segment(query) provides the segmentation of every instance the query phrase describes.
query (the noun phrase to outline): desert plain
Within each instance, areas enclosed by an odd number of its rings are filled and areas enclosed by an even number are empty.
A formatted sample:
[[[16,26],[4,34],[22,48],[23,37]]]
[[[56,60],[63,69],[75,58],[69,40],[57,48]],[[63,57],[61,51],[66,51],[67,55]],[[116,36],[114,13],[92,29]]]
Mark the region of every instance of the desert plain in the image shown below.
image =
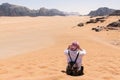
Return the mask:
[[[98,22],[99,23],[86,24],[82,27],[78,27],[77,24],[81,22],[85,23],[85,22],[89,20],[91,18],[88,16],[55,16],[51,17],[0,17],[0,80],[119,80],[120,78],[120,30],[110,30],[108,31],[104,30],[100,32],[96,32],[90,29],[97,26],[105,26],[112,22],[117,21],[120,17],[116,16],[111,16],[107,18],[105,22],[102,23]],[[84,75],[75,77],[73,76],[69,76],[64,73],[67,64],[66,57],[63,52],[73,40],[77,40],[79,43],[81,48],[85,49],[88,53],[83,57]]]

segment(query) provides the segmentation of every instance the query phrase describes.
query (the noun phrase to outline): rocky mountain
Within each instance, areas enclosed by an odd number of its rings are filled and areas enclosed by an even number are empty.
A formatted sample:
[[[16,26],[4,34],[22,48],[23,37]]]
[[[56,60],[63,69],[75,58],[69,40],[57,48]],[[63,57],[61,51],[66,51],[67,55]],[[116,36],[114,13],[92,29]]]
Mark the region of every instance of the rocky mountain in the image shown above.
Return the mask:
[[[39,11],[38,14],[40,16],[52,16],[56,15],[65,16],[64,12],[60,11],[56,9],[47,9],[43,7],[44,8],[39,8],[41,9],[37,11]]]
[[[115,10],[114,12],[109,15],[111,16],[120,16],[120,10]]]
[[[56,15],[65,16],[64,12],[60,11],[56,9],[51,9],[41,8],[37,10],[32,10],[23,6],[20,6],[7,3],[4,3],[0,5],[0,16],[55,16]]]
[[[92,16],[103,16],[108,15],[114,12],[116,10],[112,9],[106,7],[102,7],[100,8],[96,9],[98,10],[92,11],[87,15]]]

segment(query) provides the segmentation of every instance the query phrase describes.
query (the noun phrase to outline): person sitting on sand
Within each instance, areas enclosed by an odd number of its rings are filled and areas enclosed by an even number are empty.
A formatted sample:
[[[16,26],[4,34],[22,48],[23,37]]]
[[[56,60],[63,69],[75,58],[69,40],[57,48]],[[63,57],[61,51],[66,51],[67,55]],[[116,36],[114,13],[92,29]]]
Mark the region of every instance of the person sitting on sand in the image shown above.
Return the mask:
[[[82,50],[81,47],[80,47],[78,42],[77,41],[73,41],[71,44],[71,45],[68,46],[68,47],[64,52],[67,57],[67,59],[68,65],[66,69],[66,73],[69,75],[83,75],[84,74],[83,71],[82,61],[82,57],[86,54],[86,52],[83,48]]]

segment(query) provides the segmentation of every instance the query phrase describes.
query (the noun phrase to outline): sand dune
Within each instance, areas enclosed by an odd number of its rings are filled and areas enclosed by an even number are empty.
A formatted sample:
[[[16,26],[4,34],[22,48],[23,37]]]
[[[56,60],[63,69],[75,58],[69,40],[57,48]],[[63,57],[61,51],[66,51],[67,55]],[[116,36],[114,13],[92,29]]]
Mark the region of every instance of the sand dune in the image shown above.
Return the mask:
[[[84,27],[76,27],[76,25],[80,22],[85,22],[90,18],[88,17],[77,17],[73,16],[63,17],[56,16],[54,17],[34,17],[36,18],[28,17],[0,17],[0,59],[1,57],[0,64],[0,80],[97,80],[119,80],[120,78],[120,46],[118,45],[113,45],[112,42],[115,41],[119,41],[120,39],[120,31],[104,31],[98,32],[98,33],[91,30],[91,28],[100,25],[104,26],[111,22],[118,20],[120,17],[110,17],[103,23],[89,24]],[[87,54],[84,58],[83,62],[85,69],[85,75],[77,77],[75,77],[69,76],[61,71],[65,71],[66,65],[66,58],[63,52],[64,50],[73,40],[76,40],[80,42],[81,47],[87,50]]]

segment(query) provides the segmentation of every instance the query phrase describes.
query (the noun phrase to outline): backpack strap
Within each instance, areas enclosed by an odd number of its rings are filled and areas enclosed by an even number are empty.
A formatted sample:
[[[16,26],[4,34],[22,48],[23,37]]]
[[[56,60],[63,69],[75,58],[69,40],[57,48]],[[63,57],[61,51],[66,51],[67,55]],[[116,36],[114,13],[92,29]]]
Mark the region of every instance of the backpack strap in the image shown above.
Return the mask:
[[[70,51],[68,49],[68,54],[71,61],[72,63],[73,61],[70,55]],[[74,62],[75,64],[77,60],[79,55],[79,51]]]
[[[79,55],[79,51],[77,55],[77,56],[74,62],[76,63],[77,60]]]

